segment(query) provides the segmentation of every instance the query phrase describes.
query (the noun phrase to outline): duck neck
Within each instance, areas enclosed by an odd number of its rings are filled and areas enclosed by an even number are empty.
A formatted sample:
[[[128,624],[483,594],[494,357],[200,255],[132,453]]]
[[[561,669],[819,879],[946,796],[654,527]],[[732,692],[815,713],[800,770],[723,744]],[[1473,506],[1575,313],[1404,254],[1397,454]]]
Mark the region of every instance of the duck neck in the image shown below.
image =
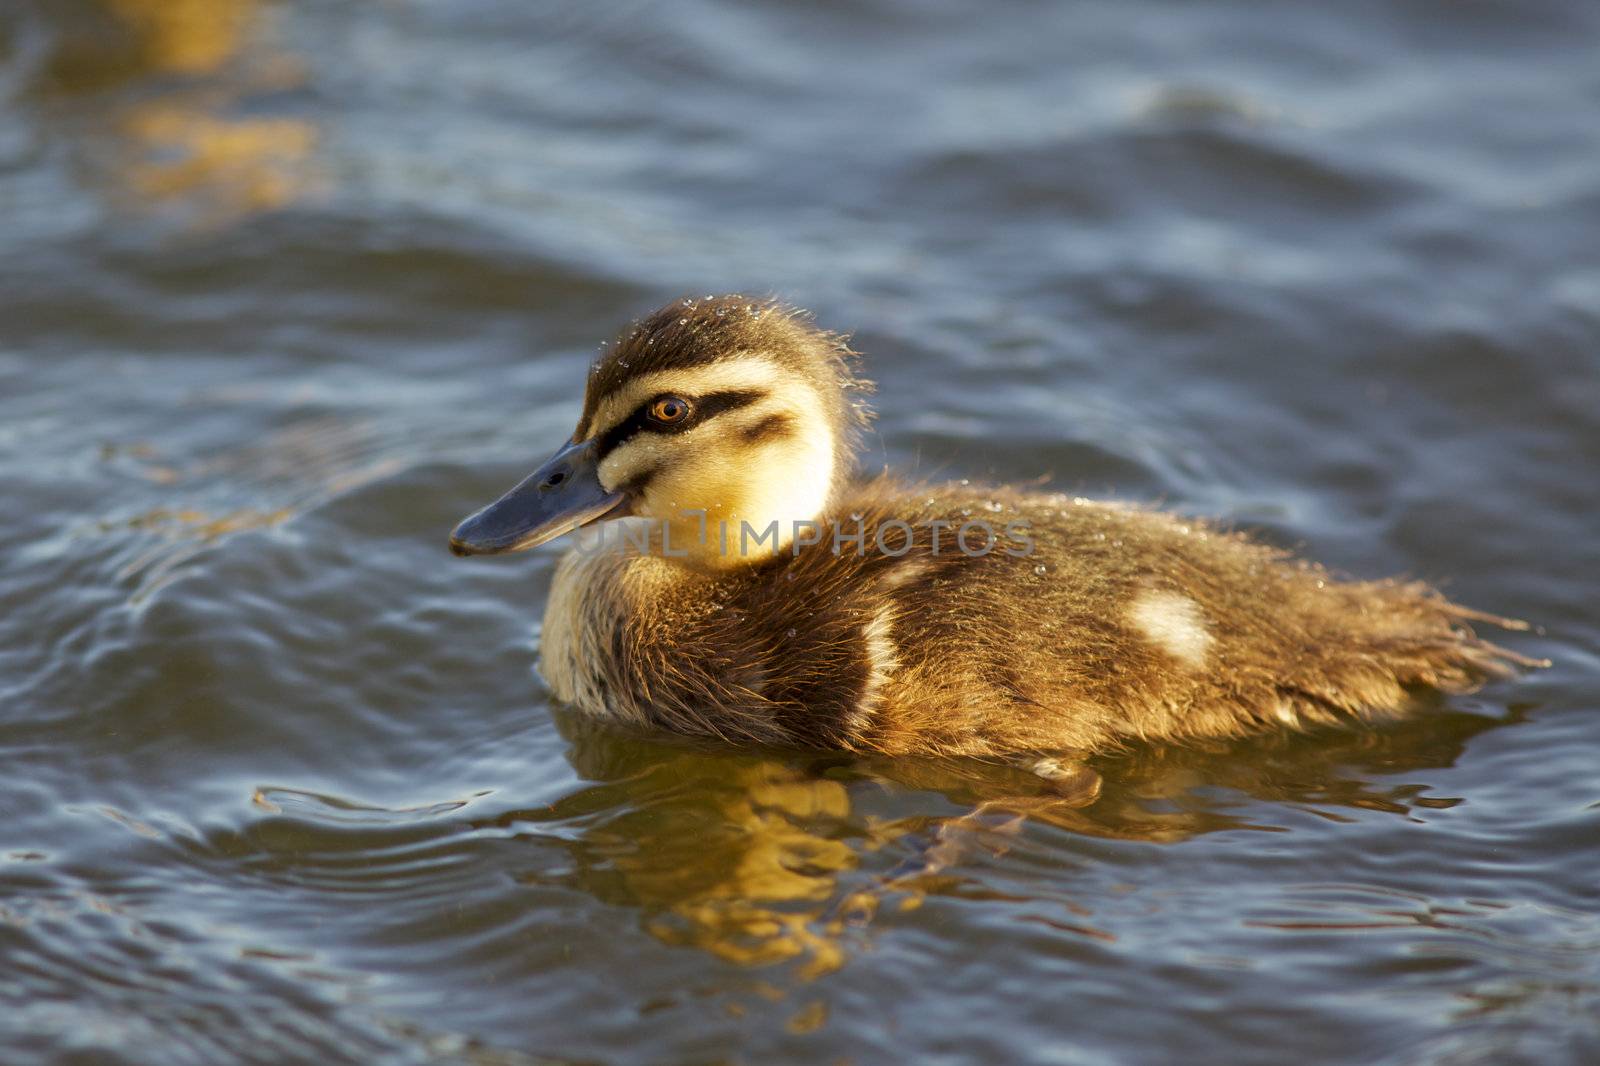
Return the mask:
[[[661,554],[702,570],[717,571],[764,565],[820,538],[821,523],[832,510],[837,470],[831,433],[797,448],[792,440],[759,453],[748,468],[731,470],[723,483],[704,495],[705,505],[663,516]]]

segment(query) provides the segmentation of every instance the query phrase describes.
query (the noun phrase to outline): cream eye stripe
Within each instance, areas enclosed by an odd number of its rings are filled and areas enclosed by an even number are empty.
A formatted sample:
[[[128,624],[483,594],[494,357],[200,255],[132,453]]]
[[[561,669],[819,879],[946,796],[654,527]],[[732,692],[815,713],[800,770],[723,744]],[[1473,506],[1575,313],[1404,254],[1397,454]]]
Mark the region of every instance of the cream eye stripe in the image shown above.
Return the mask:
[[[584,440],[596,439],[628,417],[642,402],[660,393],[674,393],[692,397],[713,392],[746,390],[773,391],[784,384],[810,386],[800,376],[780,368],[758,356],[737,357],[701,367],[660,371],[641,376],[633,381],[623,390],[603,400],[588,427]]]

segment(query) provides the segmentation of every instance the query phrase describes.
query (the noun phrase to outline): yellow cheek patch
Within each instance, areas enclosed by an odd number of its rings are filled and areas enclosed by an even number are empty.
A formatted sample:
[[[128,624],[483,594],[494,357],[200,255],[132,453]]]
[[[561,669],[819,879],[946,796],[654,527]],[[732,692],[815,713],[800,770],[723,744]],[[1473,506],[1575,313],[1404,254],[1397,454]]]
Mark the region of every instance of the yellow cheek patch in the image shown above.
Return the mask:
[[[600,482],[609,490],[639,487],[634,513],[667,525],[674,550],[686,550],[709,566],[787,550],[797,524],[819,519],[829,503],[838,461],[831,420],[812,383],[755,355],[709,366],[643,376],[602,405],[595,431],[603,433],[662,392],[690,397],[740,389],[763,392],[760,400],[677,433],[641,432],[615,447],[599,465]],[[765,534],[776,523],[776,537]]]

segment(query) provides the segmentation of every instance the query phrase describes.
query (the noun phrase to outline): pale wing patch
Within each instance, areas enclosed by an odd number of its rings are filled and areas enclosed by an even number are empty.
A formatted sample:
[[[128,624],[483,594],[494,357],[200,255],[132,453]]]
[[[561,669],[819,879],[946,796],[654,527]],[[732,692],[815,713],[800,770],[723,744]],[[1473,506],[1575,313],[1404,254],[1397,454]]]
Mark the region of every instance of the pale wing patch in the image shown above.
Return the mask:
[[[920,559],[909,559],[896,565],[882,578],[884,586],[890,589],[897,589],[905,586],[921,578],[928,571],[928,564]],[[890,545],[896,549],[899,545]]]
[[[849,717],[848,725],[851,734],[858,738],[866,732],[884,701],[884,689],[900,666],[892,637],[893,609],[889,604],[878,606],[873,617],[861,628],[868,669],[861,697]]]
[[[1142,593],[1131,606],[1129,616],[1132,625],[1150,642],[1195,669],[1203,666],[1214,640],[1207,627],[1200,606],[1187,596],[1169,591],[1151,590]]]

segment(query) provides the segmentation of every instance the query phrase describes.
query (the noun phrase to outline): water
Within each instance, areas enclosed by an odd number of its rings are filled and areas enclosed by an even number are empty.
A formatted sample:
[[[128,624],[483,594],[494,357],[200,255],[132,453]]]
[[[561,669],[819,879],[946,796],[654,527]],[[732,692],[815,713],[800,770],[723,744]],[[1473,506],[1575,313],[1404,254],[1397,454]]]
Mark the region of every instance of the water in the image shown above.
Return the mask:
[[[1600,618],[1600,260],[1600,8],[1584,0],[1304,4],[941,3],[532,5],[512,0],[265,3],[251,0],[12,0],[0,17],[0,810],[0,1058],[7,1062],[472,1062],[1582,1063],[1600,1061]],[[1360,576],[1408,573],[1444,582],[1459,601],[1540,624],[1514,646],[1557,663],[1395,729],[1106,758],[1100,802],[1019,826],[959,818],[1016,783],[961,765],[847,762],[807,753],[728,751],[599,731],[552,707],[531,668],[554,549],[482,565],[446,554],[448,527],[517,478],[570,431],[588,357],[617,326],[668,297],[738,289],[779,292],[854,335],[881,387],[868,464],[1144,499],[1233,521]],[[939,846],[961,841],[949,866],[883,888]]]

